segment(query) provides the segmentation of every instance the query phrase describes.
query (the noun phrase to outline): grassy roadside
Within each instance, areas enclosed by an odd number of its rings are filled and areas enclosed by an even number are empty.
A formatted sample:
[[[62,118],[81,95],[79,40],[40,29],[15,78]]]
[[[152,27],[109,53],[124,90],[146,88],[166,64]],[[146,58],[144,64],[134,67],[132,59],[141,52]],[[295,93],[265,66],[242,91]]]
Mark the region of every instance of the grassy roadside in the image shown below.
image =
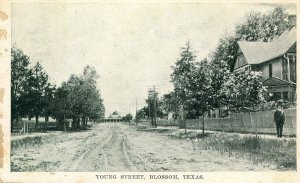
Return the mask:
[[[217,134],[211,134],[203,138],[198,138],[196,142],[198,147],[204,150],[207,149],[217,150],[222,154],[230,156],[234,156],[246,159],[255,164],[263,164],[269,166],[275,165],[278,170],[296,170],[296,140],[292,139],[288,140],[284,139],[270,139],[252,136],[240,136],[236,134],[234,135],[223,133],[219,133]]]
[[[220,152],[221,155],[228,156],[233,156],[238,158],[242,158],[247,160],[251,163],[257,164],[261,164],[270,167],[274,167],[278,170],[296,170],[296,139],[288,139],[266,138],[251,136],[218,132],[219,133],[208,133],[202,134],[201,132],[193,131],[189,131],[186,133],[178,131],[180,130],[158,129],[143,127],[138,127],[138,130],[143,131],[154,132],[163,134],[169,136],[173,138],[184,139],[191,139],[194,145],[194,149],[199,151],[204,150],[212,150]]]

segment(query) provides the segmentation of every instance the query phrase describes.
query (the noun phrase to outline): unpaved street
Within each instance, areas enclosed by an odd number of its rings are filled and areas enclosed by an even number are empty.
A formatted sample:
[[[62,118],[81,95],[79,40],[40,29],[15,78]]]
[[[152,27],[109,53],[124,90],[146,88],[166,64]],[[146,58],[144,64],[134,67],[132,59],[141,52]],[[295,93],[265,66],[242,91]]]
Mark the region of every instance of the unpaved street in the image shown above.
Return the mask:
[[[171,137],[169,133],[160,133],[156,131],[139,130],[137,126],[124,123],[101,123],[92,125],[91,129],[85,131],[68,133],[60,132],[50,132],[46,135],[43,135],[38,143],[21,146],[12,148],[11,156],[12,166],[12,171],[86,171],[109,172],[116,171],[120,172],[141,171],[230,171],[266,170],[266,168],[259,165],[254,165],[246,161],[232,157],[227,156],[211,150],[201,150],[189,139],[178,139]]]

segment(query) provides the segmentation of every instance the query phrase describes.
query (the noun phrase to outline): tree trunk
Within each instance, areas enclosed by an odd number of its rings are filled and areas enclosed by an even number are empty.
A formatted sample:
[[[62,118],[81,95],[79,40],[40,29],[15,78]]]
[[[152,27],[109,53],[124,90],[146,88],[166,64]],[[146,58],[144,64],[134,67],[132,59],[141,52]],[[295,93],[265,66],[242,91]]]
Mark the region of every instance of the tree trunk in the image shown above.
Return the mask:
[[[38,124],[38,117],[40,116],[36,115],[35,114],[35,118],[36,126],[35,124],[36,128],[37,130]]]
[[[184,126],[185,132],[186,134],[187,126],[186,121],[184,117],[184,107],[182,104],[181,109],[181,119],[183,124],[184,122]]]
[[[46,122],[45,126],[45,130],[47,133],[48,127],[49,117],[48,114],[45,118],[45,124]]]
[[[77,123],[76,127],[77,129],[80,128],[80,118],[77,118]]]
[[[205,126],[204,115],[204,111],[202,111],[203,114],[201,115],[203,116],[202,123],[203,129],[202,130],[203,135],[205,131],[204,130]]]
[[[65,114],[63,119],[64,125],[64,132],[66,132],[66,127]]]
[[[76,118],[73,117],[72,120],[72,129],[75,129],[76,125]]]
[[[85,117],[83,116],[81,120],[82,120],[82,126],[85,126]]]

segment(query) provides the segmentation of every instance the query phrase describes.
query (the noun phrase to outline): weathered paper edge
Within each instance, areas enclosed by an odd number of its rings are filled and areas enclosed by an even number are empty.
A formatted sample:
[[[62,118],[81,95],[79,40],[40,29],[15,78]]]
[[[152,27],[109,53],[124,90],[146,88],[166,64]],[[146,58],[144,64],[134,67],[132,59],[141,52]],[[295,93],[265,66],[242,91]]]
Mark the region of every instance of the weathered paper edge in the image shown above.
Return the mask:
[[[22,173],[10,172],[10,59],[11,37],[11,2],[8,0],[0,0],[0,11],[5,12],[8,16],[7,23],[5,28],[7,31],[7,40],[0,40],[1,49],[7,49],[8,51],[2,54],[3,58],[0,58],[0,89],[4,88],[0,91],[5,93],[0,101],[0,142],[3,148],[0,148],[0,158],[3,162],[4,167],[0,167],[0,182],[76,182],[80,183],[87,182],[97,182],[96,177],[95,179],[96,172],[56,172],[58,173],[34,172]],[[200,172],[205,178],[204,182],[283,182],[296,182],[300,180],[299,169],[299,160],[300,154],[299,143],[300,126],[297,124],[297,172],[283,172]],[[42,2],[61,3],[80,2],[120,3],[130,2],[141,3],[145,3],[149,2],[156,3],[297,3],[297,15],[299,18],[300,6],[299,8],[300,0],[250,0],[229,1],[215,0],[210,1],[206,0],[177,0],[173,1],[169,0],[161,1],[163,0],[154,0],[150,1],[142,0],[119,0],[115,1],[95,0],[86,0],[88,1],[80,0],[42,0]],[[14,3],[25,2],[41,2],[37,0],[13,0]],[[122,180],[122,182],[140,182],[135,180]],[[299,58],[300,48],[297,46],[297,58]],[[106,180],[104,182],[118,182],[118,180]],[[110,174],[122,174],[119,172],[113,172]],[[300,21],[297,17],[297,24],[300,25]],[[173,174],[184,174],[181,172],[176,172]],[[150,182],[160,182],[163,180],[158,180]],[[299,113],[299,110],[297,106],[297,117]],[[150,172],[145,172],[141,173],[146,175]],[[297,103],[299,103],[300,98],[297,98]],[[299,64],[297,64],[297,68],[299,71]],[[136,174],[134,171],[129,174]],[[184,180],[180,180],[180,182],[185,182]],[[299,25],[297,30],[299,33]]]

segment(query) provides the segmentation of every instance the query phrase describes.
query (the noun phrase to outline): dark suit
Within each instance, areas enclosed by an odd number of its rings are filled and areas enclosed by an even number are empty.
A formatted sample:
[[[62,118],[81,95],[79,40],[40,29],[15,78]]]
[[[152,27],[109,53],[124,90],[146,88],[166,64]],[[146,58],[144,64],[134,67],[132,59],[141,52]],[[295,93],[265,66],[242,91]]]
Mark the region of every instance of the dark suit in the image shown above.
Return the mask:
[[[281,111],[280,111],[277,109],[274,114],[274,121],[276,125],[277,135],[278,137],[282,137],[283,126],[285,121],[285,115],[283,110]]]

